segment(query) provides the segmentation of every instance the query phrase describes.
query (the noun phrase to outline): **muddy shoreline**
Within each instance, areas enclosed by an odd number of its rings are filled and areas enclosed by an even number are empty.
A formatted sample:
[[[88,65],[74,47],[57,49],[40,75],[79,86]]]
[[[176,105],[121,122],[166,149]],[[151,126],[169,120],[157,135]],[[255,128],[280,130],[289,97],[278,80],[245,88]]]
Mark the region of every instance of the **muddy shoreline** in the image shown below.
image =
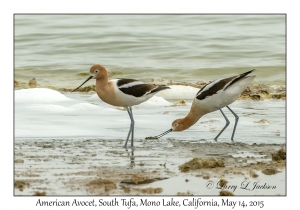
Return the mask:
[[[286,164],[285,160],[272,160],[272,156],[281,149],[285,150],[286,144],[246,144],[238,142],[218,142],[201,140],[191,141],[173,139],[157,140],[147,140],[141,139],[135,141],[136,145],[134,149],[123,147],[124,139],[113,140],[87,139],[74,140],[70,139],[29,139],[23,140],[17,139],[15,143],[14,156],[14,169],[15,195],[128,195],[219,195],[220,191],[225,190],[234,195],[285,195],[286,181]],[[224,162],[224,167],[211,167],[196,169],[192,169],[182,172],[179,167],[194,158],[199,158],[205,160],[216,160]],[[244,190],[239,187],[248,183],[248,187],[256,182],[262,185],[260,189]],[[209,189],[205,186],[209,181],[215,184],[213,189]],[[219,182],[223,179],[223,185],[219,186]],[[234,190],[232,186],[239,186]],[[268,188],[262,189],[263,185]]]
[[[238,99],[241,100],[252,100],[256,101],[270,99],[279,99],[286,100],[286,88],[284,84],[275,88],[274,86],[265,84],[250,84],[247,88],[241,95]],[[14,87],[16,90],[30,88],[48,88],[59,91],[62,93],[67,92],[71,92],[75,87],[71,88],[65,87],[61,88],[50,86],[45,86],[38,83],[34,77],[28,83],[20,81],[14,80]],[[165,86],[165,85],[169,86],[174,85],[188,86],[201,89],[209,82],[200,81],[195,83],[179,82],[175,82],[171,80],[167,80],[158,78],[150,80],[149,84],[161,85]],[[87,86],[81,87],[74,92],[82,92],[86,93],[91,92],[95,92],[95,85],[91,85]]]

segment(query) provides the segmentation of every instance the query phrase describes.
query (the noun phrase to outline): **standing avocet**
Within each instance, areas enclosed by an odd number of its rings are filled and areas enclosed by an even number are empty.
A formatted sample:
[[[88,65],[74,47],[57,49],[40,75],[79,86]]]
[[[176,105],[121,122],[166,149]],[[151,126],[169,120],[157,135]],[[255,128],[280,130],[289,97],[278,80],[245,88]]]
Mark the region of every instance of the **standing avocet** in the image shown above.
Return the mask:
[[[115,79],[108,81],[108,74],[106,69],[101,65],[97,64],[90,67],[90,76],[78,87],[72,91],[72,92],[78,89],[90,79],[96,79],[96,91],[100,99],[105,102],[111,105],[116,106],[124,107],[127,111],[131,120],[131,124],[129,130],[126,141],[124,146],[127,147],[127,143],[131,134],[131,147],[133,147],[134,135],[134,120],[132,112],[132,106],[139,104],[146,101],[160,91],[170,88],[165,86],[158,86],[151,84],[146,84],[140,81],[132,79]]]
[[[231,139],[233,141],[234,136],[237,124],[239,119],[238,115],[231,110],[228,105],[234,102],[239,96],[255,78],[255,76],[246,76],[255,70],[255,69],[252,70],[239,75],[226,78],[219,79],[212,82],[203,87],[196,95],[193,101],[190,111],[186,117],[181,119],[177,119],[172,122],[172,128],[163,133],[153,138],[159,138],[163,136],[172,131],[181,131],[185,130],[189,128],[193,125],[204,115],[217,110],[220,110],[226,121],[226,125],[214,139],[215,141],[227,127],[231,123],[221,109],[226,106],[231,112],[235,117],[235,123]]]

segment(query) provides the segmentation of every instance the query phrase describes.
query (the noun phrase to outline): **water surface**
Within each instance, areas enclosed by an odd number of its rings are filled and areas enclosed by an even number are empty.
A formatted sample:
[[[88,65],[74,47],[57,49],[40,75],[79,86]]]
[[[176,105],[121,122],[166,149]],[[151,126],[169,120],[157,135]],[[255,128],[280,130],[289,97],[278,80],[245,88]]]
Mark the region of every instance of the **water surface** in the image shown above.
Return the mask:
[[[33,77],[37,78],[38,83],[45,86],[66,87],[74,87],[87,77],[90,66],[96,63],[100,63],[114,73],[113,77],[136,78],[147,82],[152,78],[162,78],[180,82],[193,82],[211,80],[244,72],[253,68],[257,69],[255,82],[276,85],[285,85],[285,61],[286,57],[285,50],[285,15],[15,15],[14,19],[15,27],[15,80],[28,82]]]

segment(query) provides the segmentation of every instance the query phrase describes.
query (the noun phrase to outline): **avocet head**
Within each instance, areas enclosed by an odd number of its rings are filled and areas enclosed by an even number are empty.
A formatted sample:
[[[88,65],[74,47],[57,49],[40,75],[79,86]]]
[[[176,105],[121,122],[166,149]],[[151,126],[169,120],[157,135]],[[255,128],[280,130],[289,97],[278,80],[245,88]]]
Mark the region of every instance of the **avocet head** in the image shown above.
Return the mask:
[[[146,137],[146,139],[157,139],[173,131],[181,131],[187,129],[184,126],[184,120],[182,119],[176,119],[178,120],[174,120],[172,123],[172,128],[156,136],[152,137]]]
[[[184,121],[181,119],[177,119],[173,121],[172,124],[172,130],[175,131],[181,131],[185,130],[185,128]]]
[[[166,131],[159,135],[152,137],[146,137],[148,138],[152,138],[157,139],[173,131],[182,131],[186,129],[185,124],[183,119],[176,119],[178,120],[174,120],[172,123],[172,128]]]
[[[80,86],[73,90],[71,91],[73,92],[78,89],[88,81],[91,79],[101,79],[107,77],[107,70],[103,66],[99,64],[97,64],[93,65],[90,69],[90,75]]]
[[[103,66],[99,64],[97,64],[93,65],[90,69],[90,73],[93,79],[101,79],[105,77],[107,77],[107,70]]]

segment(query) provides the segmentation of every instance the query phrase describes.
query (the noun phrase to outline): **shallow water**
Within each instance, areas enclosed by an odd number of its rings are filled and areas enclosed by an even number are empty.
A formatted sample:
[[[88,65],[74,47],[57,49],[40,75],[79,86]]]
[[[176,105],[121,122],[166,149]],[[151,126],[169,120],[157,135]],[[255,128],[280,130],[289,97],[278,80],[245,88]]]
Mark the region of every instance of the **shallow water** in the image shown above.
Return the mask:
[[[15,90],[15,158],[15,180],[24,183],[24,188],[15,188],[14,195],[32,195],[38,192],[44,192],[48,195],[143,195],[151,193],[150,189],[155,188],[162,189],[155,195],[176,195],[180,194],[199,195],[218,195],[222,189],[217,188],[217,184],[221,178],[226,179],[229,186],[237,186],[236,190],[230,190],[235,195],[286,195],[286,174],[285,165],[275,166],[280,172],[274,175],[265,175],[260,172],[262,168],[258,167],[259,163],[273,164],[277,164],[271,161],[272,154],[285,147],[286,140],[285,119],[285,100],[266,100],[262,101],[244,100],[238,100],[230,106],[240,117],[235,136],[235,143],[230,140],[235,118],[224,108],[225,113],[232,122],[216,142],[214,138],[226,123],[220,112],[207,114],[188,130],[181,132],[172,132],[157,140],[144,140],[148,136],[157,135],[170,128],[170,124],[174,119],[183,117],[188,113],[193,95],[188,95],[185,103],[179,107],[173,104],[181,104],[175,99],[166,99],[158,95],[139,105],[132,108],[135,121],[135,132],[134,149],[123,147],[129,129],[130,121],[126,111],[109,105],[101,101],[95,93],[67,93],[63,94],[54,90],[43,88],[34,88],[29,89]],[[218,171],[214,169],[198,170],[187,173],[180,172],[178,166],[195,157],[215,158],[224,160],[226,166]],[[154,183],[131,186],[121,183],[134,175],[142,175],[148,177],[168,178]],[[88,188],[88,183],[99,178],[104,179],[112,179],[117,185],[116,190],[106,191],[102,188]],[[275,189],[259,189],[249,190],[241,189],[240,185],[249,181],[251,188],[256,181],[261,185],[277,186]],[[211,189],[204,188],[208,182],[213,182],[215,187]],[[210,179],[204,179],[202,173],[209,173]],[[250,177],[252,172],[256,172],[257,178]],[[174,97],[174,93],[170,92],[169,97]],[[178,89],[169,89],[178,93]],[[130,192],[126,192],[125,188],[130,188]]]
[[[57,91],[44,88],[35,88],[31,89],[15,90],[15,139],[24,138],[66,138],[70,139],[81,138],[119,139],[123,144],[129,130],[130,120],[128,114],[124,109],[120,109],[107,104],[100,100],[96,94],[67,93],[64,95]],[[235,137],[236,142],[251,143],[285,143],[286,132],[285,127],[285,100],[267,100],[263,101],[239,100],[229,106],[240,116]],[[133,113],[135,121],[135,132],[136,146],[138,147],[140,143],[145,137],[157,135],[171,128],[171,123],[174,119],[185,117],[190,109],[193,94],[186,98],[186,102],[181,106],[176,106],[178,99],[165,99],[158,94],[149,100],[139,105],[133,107]],[[214,138],[225,125],[225,119],[219,111],[217,111],[203,116],[196,124],[186,131],[180,132],[172,132],[162,138],[162,140],[168,138],[186,140],[201,140],[214,142]],[[234,124],[234,116],[224,107],[224,111],[231,123],[219,138],[219,141],[229,142]],[[178,89],[170,90],[178,93]],[[169,97],[173,95],[171,91]]]
[[[15,80],[26,82],[34,77],[42,87],[50,86],[57,87],[77,87],[88,75],[88,71],[91,65],[97,63],[102,64],[112,72],[114,78],[134,78],[149,81],[153,78],[162,78],[180,82],[194,82],[213,80],[223,77],[237,74],[252,69],[257,69],[255,83],[267,83],[273,85],[285,85],[285,15],[15,15]]]
[[[15,144],[15,181],[22,181],[29,184],[22,189],[15,188],[14,195],[32,195],[36,192],[44,192],[48,195],[141,195],[149,194],[156,195],[176,195],[181,194],[202,196],[207,195],[217,196],[221,190],[217,183],[222,179],[228,181],[226,190],[236,195],[286,195],[286,171],[284,162],[280,165],[271,160],[271,154],[286,146],[279,144],[255,144],[251,145],[240,143],[231,144],[227,143],[202,143],[198,141],[164,140],[159,142],[155,141],[145,141],[134,149],[125,149],[119,146],[124,143],[118,140],[88,139],[83,140],[67,139],[52,139],[45,140],[37,139],[18,140]],[[185,172],[181,172],[178,167],[196,157],[205,159],[214,158],[224,161],[225,167],[205,168]],[[87,184],[96,179],[111,180],[116,184],[116,189],[107,191],[101,186],[90,188]],[[140,184],[130,184],[123,180],[129,180],[136,175],[147,179],[160,178],[167,178],[163,180]],[[266,175],[261,172],[264,168],[277,168],[278,173],[271,175]],[[147,188],[161,188],[159,192],[154,194],[150,191],[142,192]],[[275,186],[275,188],[253,188],[256,182],[259,185]],[[240,157],[234,157],[235,153]],[[256,177],[251,176],[255,173]],[[124,190],[126,187],[129,191]]]

